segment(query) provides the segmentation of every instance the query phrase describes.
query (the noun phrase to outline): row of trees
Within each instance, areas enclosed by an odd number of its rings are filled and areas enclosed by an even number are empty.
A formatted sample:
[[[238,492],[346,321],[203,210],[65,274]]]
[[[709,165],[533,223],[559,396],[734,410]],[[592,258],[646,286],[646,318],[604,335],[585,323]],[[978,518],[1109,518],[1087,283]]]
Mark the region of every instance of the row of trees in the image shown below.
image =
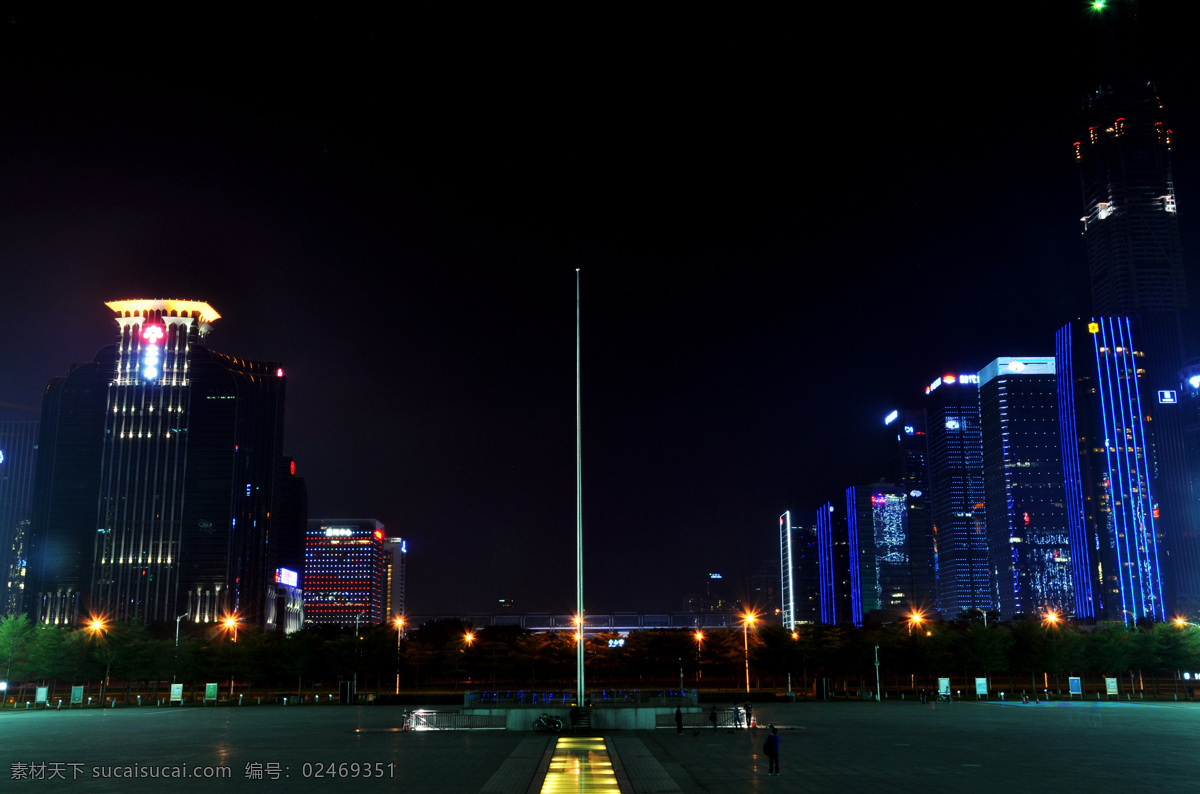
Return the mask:
[[[74,628],[33,626],[23,615],[0,620],[0,665],[12,699],[16,688],[35,684],[59,686],[106,681],[128,700],[136,692],[161,697],[160,684],[174,680],[193,685],[216,680],[267,695],[302,694],[334,689],[339,681],[355,680],[359,691],[393,692],[438,688],[509,689],[562,686],[573,680],[577,650],[572,633],[532,633],[516,627],[474,628],[460,621],[439,621],[411,629],[402,636],[390,625],[359,628],[311,627],[288,635],[221,626],[195,627],[176,638],[174,625],[98,624]],[[1035,621],[985,625],[963,621],[912,626],[903,624],[858,629],[813,625],[790,633],[777,626],[703,631],[653,630],[589,637],[584,650],[589,688],[666,687],[682,684],[688,689],[741,688],[748,654],[753,687],[781,689],[790,673],[794,690],[808,692],[812,678],[834,679],[836,688],[874,688],[876,645],[884,689],[899,691],[928,687],[937,676],[1008,678],[1012,690],[1041,689],[1050,676],[1089,674],[1115,676],[1137,671],[1145,677],[1175,679],[1180,672],[1200,673],[1200,630],[1192,626],[1157,623],[1128,628],[1120,624],[1048,625]]]

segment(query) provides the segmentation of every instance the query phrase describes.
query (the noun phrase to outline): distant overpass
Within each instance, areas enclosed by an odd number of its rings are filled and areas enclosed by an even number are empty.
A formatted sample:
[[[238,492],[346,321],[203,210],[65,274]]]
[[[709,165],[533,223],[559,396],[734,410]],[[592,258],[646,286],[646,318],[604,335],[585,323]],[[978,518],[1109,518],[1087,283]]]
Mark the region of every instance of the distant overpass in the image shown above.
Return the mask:
[[[592,636],[603,633],[625,634],[629,632],[654,629],[677,629],[686,630],[727,628],[738,624],[736,617],[723,614],[618,612],[609,614],[587,614],[585,618],[584,633]],[[477,628],[508,626],[517,626],[533,632],[561,631],[568,632],[575,630],[575,616],[570,614],[534,613],[517,614],[513,613],[483,614],[470,613],[455,615],[426,615],[405,617],[405,626],[410,629],[430,622],[442,620],[462,620]]]

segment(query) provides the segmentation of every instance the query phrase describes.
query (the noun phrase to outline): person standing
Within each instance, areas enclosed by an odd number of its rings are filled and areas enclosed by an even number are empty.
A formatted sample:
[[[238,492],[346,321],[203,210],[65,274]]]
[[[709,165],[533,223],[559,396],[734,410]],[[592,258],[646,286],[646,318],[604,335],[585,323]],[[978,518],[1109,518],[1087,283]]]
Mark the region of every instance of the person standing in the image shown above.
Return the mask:
[[[741,728],[741,723],[740,710],[737,704],[734,704],[732,708],[732,714],[733,726],[735,730]]]
[[[677,706],[674,717],[675,722],[677,729],[677,733],[682,735],[683,729],[683,716],[680,707]]]
[[[768,776],[777,776],[780,774],[779,767],[779,759],[781,740],[776,727],[772,724],[771,729],[771,734],[766,738],[763,749],[769,761]]]
[[[709,720],[712,726],[713,733],[716,734],[718,731],[718,719],[715,704],[710,708]]]

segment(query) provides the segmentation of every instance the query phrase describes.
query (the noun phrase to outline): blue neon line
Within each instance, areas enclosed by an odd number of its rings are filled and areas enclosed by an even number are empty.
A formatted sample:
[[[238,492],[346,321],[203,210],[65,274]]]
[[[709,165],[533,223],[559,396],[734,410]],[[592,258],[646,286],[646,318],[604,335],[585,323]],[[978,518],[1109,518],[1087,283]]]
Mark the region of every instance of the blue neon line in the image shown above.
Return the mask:
[[[1096,359],[1098,392],[1102,412],[1101,423],[1104,440],[1106,463],[1108,496],[1114,529],[1118,536],[1112,539],[1112,544],[1117,556],[1117,568],[1116,577],[1119,585],[1118,589],[1121,599],[1122,619],[1128,626],[1128,617],[1126,593],[1127,589],[1123,577],[1124,565],[1121,554],[1121,544],[1119,538],[1123,533],[1127,538],[1127,532],[1122,533],[1117,525],[1122,517],[1118,510],[1114,493],[1114,466],[1112,458],[1110,429],[1108,419],[1108,403],[1105,398],[1108,389],[1108,401],[1112,401],[1111,388],[1111,377],[1107,371],[1109,362],[1107,355],[1103,365],[1100,358],[1100,344],[1102,340],[1106,349],[1111,352],[1113,346],[1106,329],[1105,318],[1100,318],[1098,322],[1101,331],[1100,335],[1092,335]]]

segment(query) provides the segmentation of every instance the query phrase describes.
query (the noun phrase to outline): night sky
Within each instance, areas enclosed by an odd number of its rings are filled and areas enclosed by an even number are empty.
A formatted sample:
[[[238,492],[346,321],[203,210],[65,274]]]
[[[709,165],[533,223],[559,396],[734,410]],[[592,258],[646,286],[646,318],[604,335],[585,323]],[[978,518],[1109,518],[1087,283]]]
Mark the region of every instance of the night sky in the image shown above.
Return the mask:
[[[998,355],[1052,355],[1054,329],[1089,310],[1075,141],[1081,97],[1096,77],[1087,3],[884,7],[876,13],[858,3],[771,9],[428,2],[354,13],[316,4],[284,11],[22,12],[7,17],[0,38],[0,404],[37,407],[47,381],[116,339],[106,299],[171,297],[207,301],[220,313],[208,345],[234,355],[282,362],[288,377],[286,450],[308,483],[311,517],[376,517],[409,542],[409,612],[420,615],[489,610],[506,597],[521,611],[573,612],[575,507],[575,267],[582,268],[585,602],[589,611],[672,610],[714,570],[737,582],[776,554],[776,516],[840,498],[845,487],[895,476],[896,453],[881,418],[893,408],[922,406],[924,385],[945,372],[976,371]],[[1200,88],[1183,4],[1143,2],[1147,67],[1168,106],[1189,283],[1195,292],[1200,198]],[[37,418],[9,407],[4,418]]]

